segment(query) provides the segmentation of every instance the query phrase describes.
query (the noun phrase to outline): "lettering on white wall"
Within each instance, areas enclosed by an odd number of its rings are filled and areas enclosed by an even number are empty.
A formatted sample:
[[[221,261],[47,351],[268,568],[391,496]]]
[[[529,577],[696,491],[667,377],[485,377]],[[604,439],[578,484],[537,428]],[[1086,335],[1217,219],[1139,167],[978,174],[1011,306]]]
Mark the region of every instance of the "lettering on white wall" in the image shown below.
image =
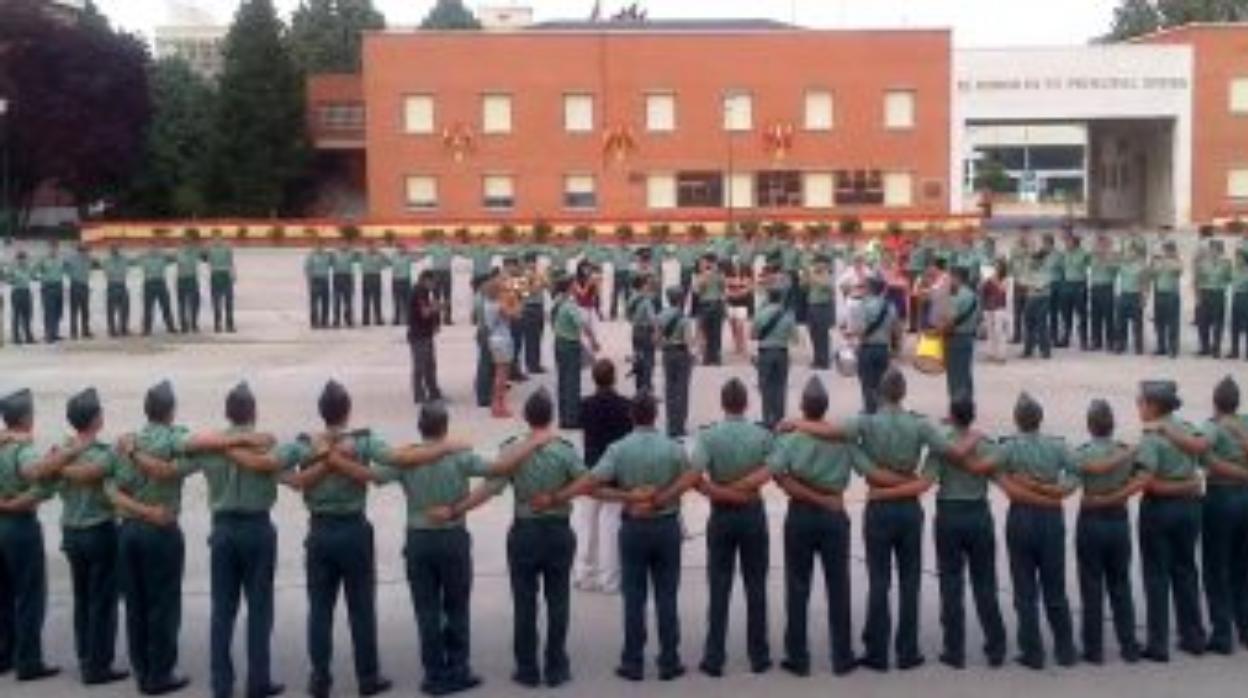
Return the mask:
[[[959,92],[1054,91],[1184,91],[1190,88],[1189,78],[1160,76],[1148,77],[1083,76],[1068,76],[1066,77],[1046,77],[975,79],[959,79],[957,85]]]

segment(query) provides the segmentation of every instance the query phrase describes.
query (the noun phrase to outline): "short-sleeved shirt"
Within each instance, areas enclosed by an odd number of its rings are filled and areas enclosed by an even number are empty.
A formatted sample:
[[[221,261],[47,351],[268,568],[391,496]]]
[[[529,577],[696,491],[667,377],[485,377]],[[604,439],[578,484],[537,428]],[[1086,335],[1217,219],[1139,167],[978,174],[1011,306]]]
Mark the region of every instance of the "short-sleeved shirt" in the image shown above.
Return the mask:
[[[100,467],[105,480],[89,483],[76,483],[62,478],[55,483],[56,491],[62,503],[61,525],[67,529],[85,529],[111,521],[115,518],[114,507],[105,489],[104,482],[115,474],[121,465],[122,459],[109,445],[97,441],[86,448],[75,464]]]
[[[1161,257],[1154,261],[1154,272],[1156,280],[1156,291],[1166,293],[1178,293],[1183,269],[1182,264],[1177,258]]]
[[[365,275],[380,275],[389,264],[389,259],[383,254],[377,251],[374,251],[361,255],[360,260],[361,273]]]
[[[69,279],[72,283],[81,284],[89,283],[91,273],[93,266],[93,260],[89,253],[76,251],[67,258],[66,264],[67,272]]]
[[[1145,280],[1148,276],[1148,265],[1138,257],[1133,256],[1125,259],[1119,268],[1119,292],[1125,294],[1133,293],[1137,294],[1142,292]]]
[[[794,315],[784,304],[774,303],[768,303],[760,308],[752,328],[752,332],[760,348],[767,349],[787,349],[790,340],[796,332],[796,321]],[[766,336],[762,334],[766,330]]]
[[[953,334],[961,336],[975,336],[979,328],[981,310],[977,296],[972,289],[964,285],[959,287],[957,291],[952,294],[950,302],[951,321],[955,323],[951,330]]]
[[[654,307],[653,297],[648,293],[638,293],[628,300],[627,309],[628,318],[635,331],[639,330],[648,333],[652,333],[656,325],[656,313]]]
[[[130,260],[121,253],[110,254],[106,256],[102,262],[102,267],[107,282],[115,284],[124,284],[127,278],[129,270],[132,264]]]
[[[139,263],[142,273],[144,281],[165,281],[167,267],[170,261],[170,257],[163,251],[156,249],[150,249],[140,257]]]
[[[380,485],[396,483],[402,486],[407,502],[407,528],[428,530],[461,527],[465,524],[462,517],[442,524],[428,520],[427,513],[432,507],[452,505],[468,495],[470,478],[489,476],[488,465],[477,453],[467,451],[449,454],[434,462],[420,467],[403,469],[383,464],[374,464],[373,470]]]
[[[1086,471],[1086,465],[1113,457],[1126,446],[1109,438],[1094,438],[1076,448],[1074,455],[1075,461],[1084,492],[1090,495],[1106,495],[1122,489],[1141,469],[1134,461],[1123,462],[1108,473],[1090,473]]]
[[[446,245],[440,244],[429,245],[425,249],[425,255],[429,261],[430,268],[434,270],[445,271],[450,269],[452,256],[451,250]]]
[[[46,488],[29,480],[30,469],[40,459],[32,443],[11,443],[0,446],[0,499],[8,499],[31,494],[45,499],[51,494]]]
[[[658,330],[660,334],[660,342],[663,347],[686,347],[688,342],[688,318],[684,316],[679,308],[669,307],[660,312],[656,320]]]
[[[1248,242],[1242,242],[1236,253],[1236,258],[1232,273],[1232,286],[1235,294],[1248,293]]]
[[[579,342],[582,331],[583,318],[577,306],[570,298],[564,297],[555,303],[552,322],[552,330],[556,339],[574,342]]]
[[[803,433],[792,433],[781,436],[776,442],[767,460],[767,466],[773,475],[785,475],[793,477],[821,492],[834,494],[843,492],[847,488],[852,472],[865,476],[873,470],[872,463],[855,443],[823,440]]]
[[[412,276],[412,269],[415,263],[416,259],[412,253],[405,251],[401,251],[396,253],[388,258],[393,280],[410,280]]]
[[[490,272],[494,255],[494,248],[481,245],[470,247],[466,253],[471,262],[472,274],[474,278],[488,274]]]
[[[329,474],[313,486],[303,491],[304,502],[311,514],[345,515],[363,513],[367,502],[367,486],[335,472]],[[388,462],[390,455],[390,448],[383,439],[367,430],[356,430],[348,436],[354,448],[354,459],[365,464],[376,464]],[[314,446],[310,438],[304,436],[279,448],[277,454],[286,469],[308,467],[308,459],[314,455]]]
[[[1115,255],[1108,253],[1098,253],[1091,256],[1090,263],[1090,280],[1093,285],[1113,285],[1117,277],[1120,261]]]
[[[169,479],[152,478],[143,473],[136,464],[126,458],[121,461],[106,484],[106,489],[122,491],[141,504],[161,507],[175,516],[180,514],[183,485],[186,478],[197,471],[198,463],[188,456],[186,448],[190,438],[190,431],[181,426],[149,423],[136,436],[137,449],[156,458],[171,462],[177,470],[176,476]],[[128,515],[122,511],[123,518]]]
[[[352,275],[354,271],[354,266],[359,260],[359,254],[353,250],[347,249],[343,249],[332,254],[330,262],[332,272],[336,275]]]
[[[829,270],[811,273],[806,282],[808,303],[817,305],[834,303],[836,290],[835,278]]]
[[[58,255],[45,257],[38,262],[38,274],[40,283],[59,283],[63,282],[67,272],[67,267],[65,259]]]
[[[1201,429],[1212,441],[1209,455],[1215,456],[1221,460],[1231,462],[1242,470],[1248,471],[1248,455],[1244,451],[1237,437],[1224,425],[1216,421],[1211,420]],[[1232,480],[1211,471],[1207,479],[1211,484],[1244,486],[1243,481]],[[1238,416],[1230,418],[1238,421],[1242,428],[1248,428],[1248,417],[1242,416]]]
[[[1063,277],[1066,282],[1087,282],[1091,257],[1090,253],[1081,247],[1077,247],[1066,251],[1063,260]]]
[[[29,289],[31,283],[37,275],[36,271],[27,263],[17,263],[7,266],[4,270],[4,280],[9,283],[12,289]]]
[[[267,513],[276,501],[280,473],[261,473],[242,467],[223,454],[211,453],[196,457],[199,469],[207,480],[209,507],[213,513]],[[251,433],[253,429],[229,428],[226,434]],[[285,470],[293,469],[293,464],[283,459],[282,463]]]
[[[1002,473],[1024,475],[1038,482],[1070,489],[1074,488],[1079,480],[1074,454],[1063,439],[1034,433],[1021,433],[1001,440],[998,451],[999,469]]]
[[[201,250],[196,246],[181,247],[176,254],[176,270],[178,278],[192,278],[197,275],[201,258]]]
[[[699,298],[700,302],[708,302],[715,303],[723,300],[725,282],[722,274],[718,270],[714,270],[707,273],[704,284],[699,291]]]
[[[629,435],[609,446],[592,471],[594,478],[600,481],[611,483],[623,489],[629,490],[649,486],[661,489],[670,485],[690,469],[687,457],[682,447],[676,442],[652,428],[637,428]],[[675,513],[679,508],[679,504],[674,502],[656,513],[660,515]]]
[[[696,437],[691,462],[693,469],[703,472],[715,483],[724,485],[734,482],[760,466],[765,466],[773,446],[773,438],[771,432],[740,417],[729,417],[702,430]]]
[[[1196,266],[1196,278],[1197,288],[1203,290],[1223,291],[1230,285],[1232,273],[1231,261],[1223,256],[1215,256],[1211,253],[1206,253],[1198,262]]]
[[[330,273],[332,260],[332,256],[329,252],[322,250],[314,250],[306,257],[304,267],[305,274],[308,278],[315,279],[323,279],[328,277]]]
[[[207,261],[211,272],[217,273],[234,271],[234,261],[233,252],[230,246],[222,242],[218,241],[211,244],[207,250]]]
[[[930,453],[927,458],[923,468],[923,476],[938,485],[937,499],[944,501],[982,501],[987,499],[990,476],[973,473],[952,462],[943,453]],[[947,442],[953,442],[963,437],[964,433],[950,425],[943,425],[938,428],[942,439]],[[993,446],[982,439],[976,446],[973,456],[981,458],[990,457],[994,452]]]
[[[851,308],[850,327],[856,331],[867,333],[860,339],[863,346],[890,346],[892,337],[893,325],[896,321],[896,313],[891,303],[881,296],[867,296]],[[876,321],[882,313],[884,317],[882,322]]]
[[[925,453],[944,454],[950,445],[931,420],[922,415],[904,410],[894,405],[883,405],[877,413],[850,418],[844,425],[847,436],[857,441],[874,465],[901,474],[914,474],[918,472]]]
[[[539,494],[553,494],[588,472],[583,460],[573,444],[563,439],[556,439],[540,448],[526,459],[510,477],[492,481],[500,490],[508,484],[512,486],[515,503],[515,518],[520,519],[545,518],[566,518],[571,512],[571,504],[544,509],[540,512],[534,512],[529,503]],[[510,448],[519,441],[521,437],[514,437],[502,443],[502,449]]]
[[[1197,476],[1198,468],[1197,459],[1184,452],[1163,435],[1155,433],[1146,433],[1142,435],[1137,454],[1137,461],[1157,478],[1166,481],[1179,481],[1190,480]],[[1161,421],[1191,434],[1196,434],[1195,426],[1177,419],[1172,415]]]

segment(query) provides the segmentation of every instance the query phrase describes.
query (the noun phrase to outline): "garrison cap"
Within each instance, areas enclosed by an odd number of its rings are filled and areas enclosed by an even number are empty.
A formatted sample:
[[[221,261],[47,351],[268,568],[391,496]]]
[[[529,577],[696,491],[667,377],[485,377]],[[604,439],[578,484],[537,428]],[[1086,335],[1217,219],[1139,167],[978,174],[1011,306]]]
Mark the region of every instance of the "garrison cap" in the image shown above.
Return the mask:
[[[1236,381],[1228,374],[1215,386],[1213,395],[1215,403],[1220,404],[1230,403],[1233,404],[1238,404],[1240,397],[1240,389]]]
[[[78,430],[90,424],[100,413],[102,408],[97,390],[92,387],[84,390],[74,395],[67,401],[66,410],[67,421]]]
[[[6,423],[16,423],[33,415],[33,396],[29,389],[20,389],[4,397],[0,404],[0,410]]]
[[[828,399],[828,394],[822,380],[817,376],[812,375],[805,385],[802,394],[802,399]]]
[[[172,383],[166,379],[151,387],[147,392],[145,398],[145,411],[150,415],[154,413],[159,414],[167,413],[175,407],[176,399]]]
[[[1019,396],[1014,409],[1014,415],[1016,423],[1021,427],[1036,428],[1043,419],[1044,414],[1042,406],[1028,393],[1024,391]]]

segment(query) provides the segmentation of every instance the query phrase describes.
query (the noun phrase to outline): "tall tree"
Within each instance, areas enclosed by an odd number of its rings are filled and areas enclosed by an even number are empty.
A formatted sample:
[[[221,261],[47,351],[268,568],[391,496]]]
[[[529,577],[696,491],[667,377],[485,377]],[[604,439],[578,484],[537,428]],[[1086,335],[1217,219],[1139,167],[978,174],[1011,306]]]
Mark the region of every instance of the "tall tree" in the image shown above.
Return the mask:
[[[347,72],[359,72],[364,31],[385,28],[385,18],[374,6],[372,0],[303,0],[293,13],[291,23],[291,49],[297,66],[306,73]]]
[[[1112,41],[1121,41],[1156,31],[1161,26],[1161,16],[1152,0],[1122,0],[1121,4],[1114,10],[1113,24],[1110,32],[1106,38]]]
[[[1120,0],[1119,5],[1115,10],[1111,30],[1106,38],[1112,40],[1123,40],[1149,33],[1161,28],[1173,27],[1195,22],[1225,22],[1248,21],[1248,0]]]
[[[461,0],[437,0],[420,25],[421,29],[432,30],[474,30],[481,29],[480,22]]]
[[[284,28],[275,11],[272,0],[244,0],[237,11],[225,42],[223,71],[220,78],[216,124],[217,144],[212,177],[212,191],[216,212],[228,215],[265,216],[278,215],[287,209],[292,182],[300,175],[306,158],[303,115],[303,89],[301,76],[294,64],[284,38]]]

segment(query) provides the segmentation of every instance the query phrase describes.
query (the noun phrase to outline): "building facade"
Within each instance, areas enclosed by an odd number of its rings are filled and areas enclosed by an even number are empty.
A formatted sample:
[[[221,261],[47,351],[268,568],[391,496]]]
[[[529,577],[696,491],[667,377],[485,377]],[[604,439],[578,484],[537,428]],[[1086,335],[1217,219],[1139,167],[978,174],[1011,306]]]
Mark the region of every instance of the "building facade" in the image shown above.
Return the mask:
[[[198,24],[181,26],[163,26],[155,28],[154,39],[154,52],[157,59],[170,58],[179,58],[187,62],[194,72],[206,78],[215,80],[221,73],[224,63],[224,45],[228,27]]]

